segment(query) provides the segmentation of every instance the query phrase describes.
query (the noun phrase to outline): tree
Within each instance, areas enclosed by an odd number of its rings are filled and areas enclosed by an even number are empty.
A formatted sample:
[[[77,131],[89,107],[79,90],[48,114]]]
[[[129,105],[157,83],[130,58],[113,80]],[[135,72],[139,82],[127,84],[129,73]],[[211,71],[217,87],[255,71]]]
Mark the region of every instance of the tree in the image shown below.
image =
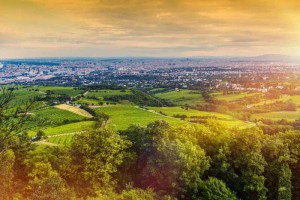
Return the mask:
[[[37,200],[67,200],[72,198],[72,194],[67,188],[64,182],[64,181],[55,170],[53,170],[50,163],[45,163],[37,162],[32,170],[29,174],[30,180],[28,184],[30,193],[29,197],[32,199]]]
[[[119,194],[115,192],[111,191],[109,191],[103,192],[97,195],[98,196],[94,198],[90,198],[87,200],[112,200],[110,199],[119,200],[154,200],[161,199],[153,190],[149,189],[145,190],[137,188],[130,188],[132,189],[124,190]]]
[[[150,187],[164,194],[169,194],[180,197],[184,197],[192,199],[196,197],[202,174],[209,168],[209,160],[206,156],[204,150],[198,145],[193,143],[188,136],[181,134],[173,129],[171,129],[167,123],[163,121],[158,121],[149,125],[146,130],[146,134],[150,137],[143,146],[142,159],[145,163],[145,166],[142,172],[142,184],[145,188]]]
[[[207,200],[236,200],[238,199],[234,193],[229,189],[227,188],[225,183],[222,181],[215,178],[210,177],[208,180],[202,182],[201,186],[200,187],[200,199]]]
[[[15,156],[13,151],[12,150],[8,150],[0,154],[0,199],[6,200],[11,199],[13,190],[13,176],[14,178],[13,171],[13,167],[15,159]]]
[[[232,166],[238,178],[234,184],[235,191],[237,191],[238,195],[244,199],[257,199],[261,200],[266,199],[266,195],[267,189],[265,186],[265,178],[263,175],[265,168],[267,164],[262,154],[262,132],[255,128],[240,131],[236,131],[236,134],[234,140],[231,144],[231,153],[230,157]]]
[[[292,198],[292,191],[291,178],[292,174],[288,164],[287,163],[283,163],[280,169],[279,175],[278,186],[278,200],[291,200]]]
[[[30,123],[35,119],[31,114],[30,116],[30,112],[36,105],[36,101],[32,100],[28,102],[24,102],[23,104],[16,104],[13,93],[13,90],[10,90],[3,88],[0,91],[2,93],[0,96],[0,154],[5,153],[6,150],[13,148],[21,136],[22,138],[26,131],[35,127],[37,123]]]
[[[7,88],[0,88],[0,153],[0,181],[1,199],[5,199],[13,197],[13,192],[12,188],[15,186],[13,176],[19,178],[24,175],[16,172],[20,172],[18,168],[20,163],[21,158],[15,155],[22,155],[24,151],[26,151],[29,145],[29,139],[27,135],[26,130],[34,128],[38,123],[31,123],[35,119],[31,114],[30,116],[30,111],[34,108],[36,104],[34,100],[30,100],[29,102],[22,102],[16,101],[15,97],[13,93],[13,88],[5,89]]]
[[[280,140],[277,134],[273,136],[267,136],[264,141],[263,153],[265,158],[268,163],[265,174],[266,180],[266,186],[268,189],[268,199],[272,199],[285,200],[291,199],[292,195],[292,183],[291,185],[292,174],[289,165],[296,162],[291,156],[291,154],[287,144]]]
[[[126,156],[126,151],[131,144],[129,141],[121,137],[118,133],[105,125],[92,131],[84,134],[75,135],[70,148],[71,166],[68,177],[67,178],[69,183],[74,186],[79,196],[87,196],[95,194],[95,191],[100,188],[113,187],[115,184],[115,180],[113,176],[117,171],[119,166],[123,163]]]
[[[45,135],[45,133],[41,130],[39,130],[36,135],[36,138],[37,140],[41,140]]]

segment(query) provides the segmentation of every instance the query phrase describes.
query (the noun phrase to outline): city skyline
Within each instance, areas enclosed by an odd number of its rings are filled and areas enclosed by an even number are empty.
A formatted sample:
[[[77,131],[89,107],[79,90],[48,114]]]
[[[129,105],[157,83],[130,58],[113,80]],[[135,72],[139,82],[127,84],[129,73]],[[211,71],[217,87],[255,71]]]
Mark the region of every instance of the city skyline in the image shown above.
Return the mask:
[[[179,0],[162,0],[144,1],[130,0],[126,1],[116,0],[107,1],[103,0],[67,0],[63,1],[55,0],[14,0],[8,1],[0,0],[0,11],[2,16],[0,20],[0,58],[55,57],[184,57],[227,56],[254,56],[264,54],[284,54],[298,57],[300,53],[300,30],[299,13],[300,3],[295,0],[286,2],[282,0],[270,1],[255,0],[251,1],[219,0],[207,1]]]

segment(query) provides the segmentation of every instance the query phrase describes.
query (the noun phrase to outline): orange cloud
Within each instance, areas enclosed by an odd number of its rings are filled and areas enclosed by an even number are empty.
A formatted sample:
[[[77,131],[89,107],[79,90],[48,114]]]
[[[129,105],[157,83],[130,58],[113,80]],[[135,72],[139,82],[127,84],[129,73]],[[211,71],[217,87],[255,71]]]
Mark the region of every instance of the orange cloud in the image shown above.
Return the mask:
[[[50,56],[73,56],[71,49],[76,47],[76,55],[87,56],[94,50],[93,56],[148,56],[159,55],[168,56],[235,55],[248,55],[272,53],[298,54],[300,42],[300,3],[296,0],[287,1],[283,0],[214,0],[210,1],[198,0],[63,0],[0,0],[0,12],[2,16],[0,20],[0,57],[37,56],[47,56],[42,54],[46,53]],[[50,50],[44,51],[45,48],[55,46],[55,52]],[[25,52],[30,46],[34,47],[29,51]],[[9,54],[4,52],[8,49]],[[22,45],[22,49],[17,48]]]

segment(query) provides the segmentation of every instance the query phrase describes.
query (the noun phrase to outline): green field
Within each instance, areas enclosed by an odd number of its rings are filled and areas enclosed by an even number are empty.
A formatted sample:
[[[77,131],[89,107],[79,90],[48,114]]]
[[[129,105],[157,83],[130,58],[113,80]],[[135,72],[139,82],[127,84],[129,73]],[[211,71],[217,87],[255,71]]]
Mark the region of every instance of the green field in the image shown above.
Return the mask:
[[[248,125],[251,123],[246,123],[240,120],[238,120],[229,115],[222,114],[213,112],[209,112],[201,111],[190,109],[186,110],[180,107],[149,107],[149,109],[154,111],[157,112],[161,112],[169,116],[180,115],[186,115],[187,117],[186,121],[187,120],[191,120],[192,118],[190,117],[194,116],[208,118],[212,118],[216,119],[229,127],[239,127]]]
[[[14,97],[15,97],[12,102],[11,102],[13,106],[18,106],[23,105],[29,101],[34,99],[35,97],[43,95],[39,93],[34,91],[29,91],[25,88],[18,87],[20,88],[18,90],[14,90],[13,93]]]
[[[150,123],[157,120],[164,120],[175,126],[178,125],[187,124],[191,124],[188,122],[184,121],[170,117],[165,116],[142,109],[135,106],[123,105],[117,105],[115,106],[108,106],[95,109],[96,111],[105,113],[109,115],[111,120],[111,123],[115,125],[117,130],[123,130],[127,129],[130,125],[131,124],[139,124],[143,126],[145,126]]]
[[[104,97],[115,96],[119,96],[132,94],[131,90],[128,90],[128,89],[124,91],[118,90],[94,90],[87,93],[86,97],[96,97],[101,100],[105,99],[104,98]]]
[[[168,100],[172,102],[177,105],[183,105],[187,104],[192,105],[197,104],[201,104],[205,103],[205,101],[200,93],[200,91],[192,90],[180,89],[182,90],[174,90],[166,92],[158,93],[154,95],[159,98]]]
[[[73,103],[80,104],[95,105],[99,105],[100,101],[101,100],[90,99],[86,98],[82,97],[84,98],[81,98]]]
[[[74,135],[64,135],[60,136],[50,137],[47,139],[47,142],[49,142],[60,145],[67,146],[71,143],[73,136]]]
[[[60,126],[48,128],[47,127],[44,131],[46,135],[46,136],[57,135],[64,134],[77,133],[85,131],[91,130],[94,124],[94,121],[82,121],[84,122],[80,122],[68,124]]]
[[[80,98],[79,100],[75,101],[75,103],[80,104],[97,105],[99,105],[100,102],[105,103],[112,103],[109,101],[105,101],[104,99],[105,97],[116,96],[128,95],[132,94],[131,90],[128,89],[124,91],[118,90],[111,90],[108,89],[104,90],[93,90],[86,93],[85,97]]]
[[[189,109],[187,110],[180,107],[149,107],[150,110],[153,110],[157,112],[161,111],[162,112],[169,116],[178,115],[185,115],[188,117],[194,116],[209,117],[214,117],[219,119],[232,120],[232,117],[228,115],[213,112],[197,111],[199,110]]]
[[[83,90],[75,89],[72,87],[63,87],[41,86],[37,86],[32,88],[37,89],[39,89],[39,91],[44,93],[49,90],[53,92],[55,93],[53,94],[62,95],[67,95],[73,97],[78,96],[82,91]]]
[[[254,104],[251,105],[253,106],[260,106],[262,105],[275,103],[276,101],[280,101],[285,102],[290,100],[290,96],[288,95],[284,95],[279,98],[277,99],[267,99],[264,101]]]
[[[65,120],[66,121],[81,121],[85,119],[85,118],[81,116],[66,110],[62,110],[57,108],[51,107],[47,107],[47,108],[40,110],[34,112],[34,114],[40,117],[48,120],[52,123],[50,123],[51,126],[63,124]]]
[[[294,96],[290,96],[290,98],[292,101],[293,102],[299,106],[300,106],[300,95],[296,95]]]
[[[250,117],[252,117],[252,119],[258,119],[256,120],[263,119],[269,119],[277,121],[278,120],[285,119],[289,121],[294,121],[298,119],[300,119],[300,109],[296,110],[298,111],[290,111],[272,112],[266,113],[254,114]]]
[[[218,100],[229,101],[236,101],[245,97],[251,96],[256,95],[252,93],[250,94],[246,93],[234,94],[228,94],[224,95],[220,93],[215,93],[214,92],[213,97]]]

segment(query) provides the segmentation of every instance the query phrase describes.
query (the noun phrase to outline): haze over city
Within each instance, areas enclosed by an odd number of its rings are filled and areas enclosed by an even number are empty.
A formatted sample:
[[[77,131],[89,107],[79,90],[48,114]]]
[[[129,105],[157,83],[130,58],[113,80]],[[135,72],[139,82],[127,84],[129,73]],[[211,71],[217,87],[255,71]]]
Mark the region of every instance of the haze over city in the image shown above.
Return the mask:
[[[9,58],[51,57],[177,57],[230,56],[254,56],[264,54],[282,54],[296,56],[300,55],[300,26],[299,15],[300,3],[296,0],[285,1],[281,0],[254,0],[250,1],[226,0],[199,1],[193,0],[146,0],[142,1],[134,0],[51,0],[0,0],[0,59]]]

